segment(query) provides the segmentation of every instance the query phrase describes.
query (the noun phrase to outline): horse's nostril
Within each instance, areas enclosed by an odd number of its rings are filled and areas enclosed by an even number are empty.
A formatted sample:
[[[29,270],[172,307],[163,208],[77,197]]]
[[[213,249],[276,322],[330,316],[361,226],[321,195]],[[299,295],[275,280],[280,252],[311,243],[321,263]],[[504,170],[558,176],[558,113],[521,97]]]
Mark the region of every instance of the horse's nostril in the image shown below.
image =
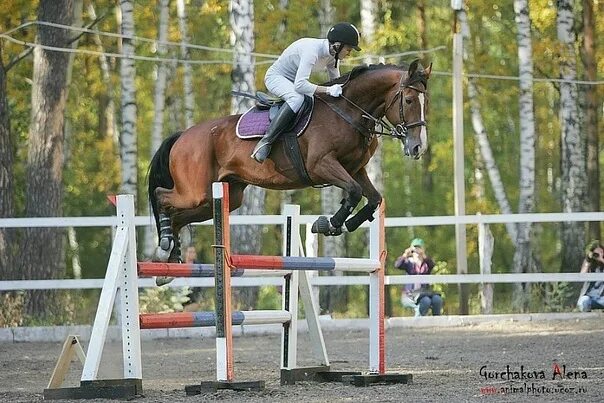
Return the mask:
[[[420,145],[416,145],[413,149],[413,151],[412,155],[415,156],[419,156],[421,148],[421,146]]]

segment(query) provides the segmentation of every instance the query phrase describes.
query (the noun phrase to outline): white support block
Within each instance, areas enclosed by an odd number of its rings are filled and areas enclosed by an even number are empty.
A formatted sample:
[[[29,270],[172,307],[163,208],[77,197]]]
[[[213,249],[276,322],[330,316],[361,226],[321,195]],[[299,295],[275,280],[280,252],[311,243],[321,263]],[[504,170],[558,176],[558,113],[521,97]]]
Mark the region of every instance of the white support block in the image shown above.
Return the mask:
[[[227,370],[227,345],[226,338],[222,338],[216,337],[216,365],[217,381],[228,381]]]
[[[281,361],[282,365],[282,369],[292,369],[297,367],[298,309],[299,271],[294,270],[287,280],[283,283],[285,287],[289,286],[289,303],[286,307],[285,293],[284,291],[283,309],[289,311],[291,315],[287,333],[287,340],[284,339],[286,334],[285,327],[282,337],[282,356]],[[283,209],[284,221],[283,255],[286,256],[289,248],[289,256],[299,256],[300,244],[300,222],[299,218],[300,214],[300,205],[294,205],[286,204]],[[288,218],[291,222],[291,243],[287,246],[287,226]],[[287,343],[287,359],[284,355],[286,350],[285,343]]]
[[[121,265],[127,250],[128,244],[128,228],[121,226],[117,228],[103,286],[99,300],[98,306],[86,356],[86,361],[83,368],[81,380],[86,381],[96,380],[101,359],[107,331],[111,317],[112,309],[118,284],[118,280],[122,276]]]
[[[120,309],[122,334],[123,368],[124,379],[142,379],[142,365],[139,316],[138,281],[136,246],[136,228],[134,222],[135,212],[134,195],[117,195],[117,215],[122,225],[126,227],[128,232],[128,247],[124,256],[121,267],[122,273],[120,277]]]

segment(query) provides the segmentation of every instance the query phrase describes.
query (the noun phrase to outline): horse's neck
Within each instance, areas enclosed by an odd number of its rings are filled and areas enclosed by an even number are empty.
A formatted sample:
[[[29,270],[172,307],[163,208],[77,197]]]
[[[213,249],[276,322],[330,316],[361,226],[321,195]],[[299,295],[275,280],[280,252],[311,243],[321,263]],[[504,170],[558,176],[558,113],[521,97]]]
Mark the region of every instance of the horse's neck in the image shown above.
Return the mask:
[[[375,117],[382,117],[375,114],[380,115],[384,113],[385,105],[386,95],[392,86],[391,80],[387,80],[381,79],[375,72],[371,76],[367,76],[367,80],[359,77],[357,85],[351,95],[352,100]]]

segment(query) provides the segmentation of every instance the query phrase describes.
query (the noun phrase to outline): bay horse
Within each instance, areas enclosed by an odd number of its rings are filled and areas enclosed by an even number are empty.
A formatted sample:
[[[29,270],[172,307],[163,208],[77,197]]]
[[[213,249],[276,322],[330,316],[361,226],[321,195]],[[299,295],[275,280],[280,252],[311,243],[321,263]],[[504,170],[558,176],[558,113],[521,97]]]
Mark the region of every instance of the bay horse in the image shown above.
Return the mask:
[[[201,123],[165,139],[153,157],[149,169],[148,193],[158,231],[159,244],[154,260],[176,262],[181,258],[178,236],[180,229],[189,223],[206,221],[212,217],[212,202],[211,183],[218,181],[228,182],[230,187],[230,212],[242,205],[244,188],[249,185],[278,190],[298,189],[314,185],[334,185],[344,190],[345,197],[339,210],[329,219],[321,216],[313,226],[313,232],[337,236],[344,231],[355,231],[365,220],[372,220],[374,211],[379,207],[382,197],[371,182],[365,168],[378,146],[377,136],[385,135],[400,139],[404,155],[417,159],[427,150],[427,117],[428,107],[427,84],[432,65],[425,69],[416,59],[408,66],[386,65],[382,64],[357,66],[349,72],[325,85],[343,84],[343,95],[338,98],[315,94],[314,111],[303,135],[298,138],[300,149],[308,176],[312,183],[303,182],[287,156],[282,139],[276,142],[269,159],[260,164],[250,157],[256,141],[239,139],[234,131],[240,115],[227,116]],[[349,218],[364,195],[368,202],[356,214]]]

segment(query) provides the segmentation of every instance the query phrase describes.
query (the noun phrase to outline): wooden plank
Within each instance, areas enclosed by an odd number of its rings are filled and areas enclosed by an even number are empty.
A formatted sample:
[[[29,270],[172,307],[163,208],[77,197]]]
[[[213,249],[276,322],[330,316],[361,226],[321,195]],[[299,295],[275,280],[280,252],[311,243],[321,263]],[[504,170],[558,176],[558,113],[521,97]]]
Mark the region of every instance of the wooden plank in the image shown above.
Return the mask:
[[[77,335],[69,335],[66,339],[63,345],[62,350],[47,387],[49,389],[60,388],[63,382],[75,353],[83,365],[85,363],[86,357]]]

